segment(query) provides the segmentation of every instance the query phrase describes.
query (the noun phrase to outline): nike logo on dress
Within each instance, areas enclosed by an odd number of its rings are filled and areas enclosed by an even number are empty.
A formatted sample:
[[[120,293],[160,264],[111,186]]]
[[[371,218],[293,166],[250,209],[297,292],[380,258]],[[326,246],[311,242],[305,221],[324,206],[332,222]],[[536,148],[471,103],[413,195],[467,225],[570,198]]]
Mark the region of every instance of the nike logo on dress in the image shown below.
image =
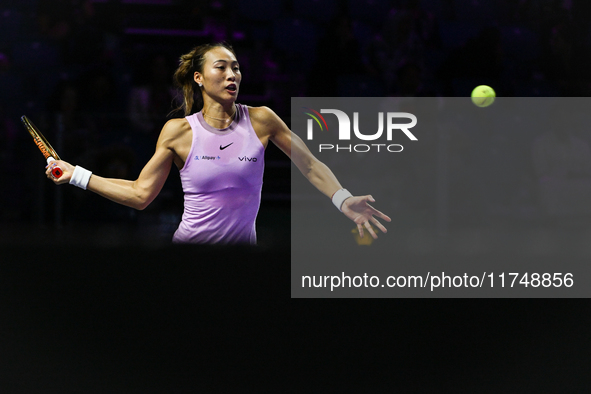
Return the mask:
[[[233,144],[233,142],[223,147],[220,145],[220,150],[224,150],[225,149],[231,145]]]

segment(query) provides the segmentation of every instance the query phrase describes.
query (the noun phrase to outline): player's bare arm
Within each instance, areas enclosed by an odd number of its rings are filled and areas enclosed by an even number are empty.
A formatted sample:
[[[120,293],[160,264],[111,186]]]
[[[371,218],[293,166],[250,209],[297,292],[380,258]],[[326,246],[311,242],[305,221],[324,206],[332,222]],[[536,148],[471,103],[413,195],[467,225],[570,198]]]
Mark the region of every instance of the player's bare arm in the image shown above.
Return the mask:
[[[338,190],[342,187],[330,169],[313,155],[303,141],[287,127],[287,125],[270,109],[266,107],[259,107],[250,109],[251,120],[256,131],[264,145],[269,139],[288,156],[302,173],[317,189],[330,198]]]
[[[135,181],[102,177],[94,174],[90,178],[87,189],[117,203],[141,210],[147,207],[155,198],[162,188],[169,174],[173,161],[180,169],[183,165],[191,145],[185,142],[191,139],[191,132],[190,127],[185,119],[175,119],[166,123],[157,142],[155,153],[142,170],[139,176]],[[68,183],[74,171],[74,167],[68,163],[59,160],[58,164],[64,169],[64,175],[58,179],[53,179],[56,184]]]
[[[287,126],[273,111],[266,107],[260,107],[250,109],[251,118],[254,128],[264,145],[270,140],[288,155],[302,173],[317,189],[330,198],[342,187],[332,171],[312,154],[302,139],[292,132]],[[374,225],[383,232],[387,232],[386,228],[377,220],[376,216],[388,222],[392,221],[389,217],[371,206],[368,202],[376,202],[371,195],[364,196],[352,196],[345,199],[340,208],[343,213],[357,224],[360,236],[364,235],[364,226],[373,238],[378,238],[370,223]]]

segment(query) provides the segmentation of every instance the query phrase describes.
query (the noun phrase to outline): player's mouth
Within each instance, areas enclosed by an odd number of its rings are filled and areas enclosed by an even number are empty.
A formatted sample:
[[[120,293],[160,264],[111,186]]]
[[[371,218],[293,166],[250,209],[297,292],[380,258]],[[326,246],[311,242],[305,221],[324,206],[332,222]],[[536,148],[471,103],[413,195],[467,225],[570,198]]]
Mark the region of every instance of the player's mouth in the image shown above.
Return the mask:
[[[233,83],[227,86],[226,85],[226,90],[231,94],[236,94],[237,90],[237,85]]]

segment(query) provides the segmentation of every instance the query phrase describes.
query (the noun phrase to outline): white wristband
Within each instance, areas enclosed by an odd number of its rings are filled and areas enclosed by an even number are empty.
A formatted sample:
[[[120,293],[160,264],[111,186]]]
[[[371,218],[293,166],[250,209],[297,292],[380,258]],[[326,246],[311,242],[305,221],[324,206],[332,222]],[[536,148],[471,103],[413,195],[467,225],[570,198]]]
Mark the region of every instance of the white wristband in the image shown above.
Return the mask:
[[[342,212],[341,207],[343,203],[347,198],[352,197],[352,194],[347,190],[343,188],[335,192],[332,198],[332,201],[335,206]]]
[[[86,190],[92,172],[85,169],[79,166],[76,166],[69,183],[82,189]]]

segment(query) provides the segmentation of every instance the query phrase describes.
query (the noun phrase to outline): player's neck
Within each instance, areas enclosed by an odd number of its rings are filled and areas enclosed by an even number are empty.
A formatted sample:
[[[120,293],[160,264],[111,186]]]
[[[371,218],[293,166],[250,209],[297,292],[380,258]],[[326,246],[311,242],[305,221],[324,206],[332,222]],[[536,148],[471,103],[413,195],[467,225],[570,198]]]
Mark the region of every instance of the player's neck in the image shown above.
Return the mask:
[[[212,126],[216,128],[224,128],[229,126],[235,118],[237,108],[233,102],[228,105],[223,105],[219,103],[210,103],[208,106],[208,103],[204,104],[202,111],[203,116],[205,121]]]

